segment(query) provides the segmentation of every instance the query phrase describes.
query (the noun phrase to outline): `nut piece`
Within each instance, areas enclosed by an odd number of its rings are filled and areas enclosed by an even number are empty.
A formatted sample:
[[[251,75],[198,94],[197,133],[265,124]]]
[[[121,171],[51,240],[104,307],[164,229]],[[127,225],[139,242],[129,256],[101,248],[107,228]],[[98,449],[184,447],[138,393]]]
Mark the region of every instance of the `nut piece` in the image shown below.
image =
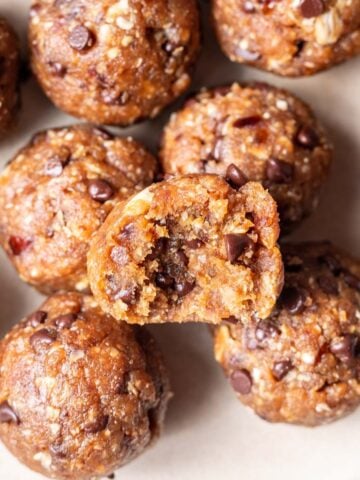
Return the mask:
[[[67,480],[89,480],[98,477],[105,477],[124,464],[141,454],[158,436],[163,424],[165,412],[170,395],[167,375],[159,349],[148,332],[140,328],[117,322],[98,308],[92,297],[74,293],[62,293],[50,297],[40,308],[42,324],[29,323],[30,318],[40,317],[37,311],[15,326],[0,343],[0,439],[17,458],[32,469],[48,477]],[[43,332],[53,332],[50,343],[44,340],[50,337]]]

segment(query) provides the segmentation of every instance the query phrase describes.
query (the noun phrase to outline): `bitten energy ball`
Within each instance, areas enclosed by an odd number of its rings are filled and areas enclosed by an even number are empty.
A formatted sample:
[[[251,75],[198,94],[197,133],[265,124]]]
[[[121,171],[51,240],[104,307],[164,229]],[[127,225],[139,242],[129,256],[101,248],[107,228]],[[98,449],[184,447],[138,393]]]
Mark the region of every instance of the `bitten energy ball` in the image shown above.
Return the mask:
[[[262,83],[256,83],[243,87],[236,83],[231,86],[205,90],[188,101],[183,109],[172,115],[163,135],[161,156],[164,170],[169,174],[202,173],[216,173],[224,176],[231,182],[236,183],[245,179],[260,181],[270,192],[278,204],[282,227],[285,231],[290,229],[313,211],[318,202],[320,191],[330,167],[332,149],[324,131],[308,106],[287,91],[278,89]]]
[[[0,138],[4,136],[11,128],[14,124],[17,111],[20,103],[19,94],[19,79],[20,57],[20,48],[18,39],[14,31],[4,19],[0,17]]]
[[[282,284],[282,262],[276,243],[279,231],[278,220],[275,202],[259,183],[248,183],[238,189],[233,188],[220,177],[215,175],[190,175],[172,179],[152,186],[115,208],[92,241],[88,257],[89,280],[93,292],[103,309],[119,320],[124,320],[130,323],[151,323],[197,321],[215,323],[232,316],[245,319],[255,313],[261,318],[267,317],[273,307]]]
[[[286,244],[283,250],[285,269],[285,286],[278,302],[277,307],[267,320],[256,321],[246,326],[240,323],[224,324],[215,330],[215,356],[222,366],[240,400],[263,418],[272,422],[283,422],[314,426],[333,421],[349,413],[360,404],[360,262],[334,247],[330,243]]]
[[[71,114],[98,123],[113,124],[125,126],[139,120],[154,116],[186,90],[190,83],[190,74],[199,49],[199,18],[196,0],[78,0],[50,2],[46,0],[34,0],[31,12],[29,35],[33,70],[46,93],[57,106]]]
[[[90,239],[117,202],[127,198],[152,182],[156,168],[156,160],[133,140],[114,137],[104,131],[87,126],[72,126],[43,132],[35,136],[31,142],[16,155],[0,177],[0,241],[23,280],[28,282],[44,292],[52,292],[60,289],[86,291],[88,287],[86,271],[86,256]]]
[[[290,76],[310,75],[340,63],[360,53],[360,2],[356,0],[285,0],[281,1],[245,0],[212,0],[212,5],[215,27],[222,49],[231,60],[252,65],[281,75]]]
[[[169,394],[169,384],[161,355],[153,339],[146,331],[118,322],[102,313],[91,298],[75,293],[69,293],[52,296],[35,312],[13,328],[0,344],[0,438],[11,452],[20,460],[34,470],[52,478],[72,480],[87,480],[105,476],[140,454],[157,437],[162,425]]]

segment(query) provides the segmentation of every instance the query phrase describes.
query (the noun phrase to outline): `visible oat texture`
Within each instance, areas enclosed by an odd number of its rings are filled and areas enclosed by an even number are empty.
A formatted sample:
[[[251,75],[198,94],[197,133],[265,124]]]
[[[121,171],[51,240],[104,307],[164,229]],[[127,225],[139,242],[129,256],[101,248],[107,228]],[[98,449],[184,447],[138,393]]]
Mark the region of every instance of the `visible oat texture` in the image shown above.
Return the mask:
[[[199,17],[196,0],[62,0],[58,1],[34,0],[31,8],[29,34],[33,70],[45,92],[57,106],[71,114],[99,124],[128,125],[145,118],[153,117],[186,90],[190,84],[192,67],[197,57],[200,42]]]
[[[254,314],[262,318],[268,317],[282,285],[282,262],[276,242],[279,234],[278,216],[275,202],[259,183],[250,182],[239,188],[233,188],[219,176],[194,174],[171,179],[151,186],[115,208],[93,239],[88,257],[89,281],[94,294],[103,309],[117,319],[139,324],[150,323],[197,321],[215,324],[231,316],[246,319]]]
[[[273,422],[283,422],[314,426],[333,421],[347,415],[360,404],[360,262],[326,242],[284,245],[282,250],[285,267],[285,285],[275,310],[266,320],[245,325],[240,322],[228,323],[214,329],[215,357],[222,366],[240,400],[264,419]]]
[[[119,323],[102,313],[92,298],[75,293],[68,293],[52,296],[36,311],[13,328],[0,344],[0,438],[11,452],[30,468],[49,477],[71,480],[88,480],[109,475],[117,468],[139,455],[159,435],[169,397],[169,384],[161,355],[152,337],[142,329]]]
[[[331,67],[355,56],[360,53],[360,0],[284,0],[280,1],[246,0],[212,0],[212,8],[216,32],[223,51],[233,61],[244,63],[282,75],[291,76],[310,75]]]
[[[123,200],[152,183],[156,170],[156,160],[141,146],[130,138],[115,137],[105,131],[84,125],[44,131],[36,135],[29,144],[20,151],[5,169],[0,178],[0,241],[23,280],[33,285],[43,292],[51,292],[59,290],[70,290],[87,291],[86,256],[90,239],[119,200]]]

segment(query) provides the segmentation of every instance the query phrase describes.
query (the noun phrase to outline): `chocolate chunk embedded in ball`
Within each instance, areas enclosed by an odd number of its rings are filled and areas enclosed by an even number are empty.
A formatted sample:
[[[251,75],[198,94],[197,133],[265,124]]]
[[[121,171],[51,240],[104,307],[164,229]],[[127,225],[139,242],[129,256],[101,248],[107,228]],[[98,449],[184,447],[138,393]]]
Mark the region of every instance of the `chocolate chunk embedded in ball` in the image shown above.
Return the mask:
[[[234,189],[220,176],[195,174],[176,177],[151,186],[116,207],[93,238],[88,257],[88,270],[91,289],[104,310],[120,321],[138,324],[152,323],[198,321],[216,324],[232,316],[246,320],[254,315],[265,319],[271,311],[282,287],[283,269],[277,243],[279,229],[276,206],[272,198],[259,183],[249,182],[239,188]]]
[[[188,88],[200,45],[200,35],[199,14],[196,0],[123,0],[80,0],[49,2],[45,0],[33,1],[29,32],[32,68],[45,92],[58,107],[71,114],[95,123],[126,126],[143,119],[154,117]],[[49,36],[48,25],[52,26]]]
[[[5,136],[15,124],[17,112],[20,104],[19,80],[20,62],[20,44],[17,36],[12,28],[4,18],[0,17],[0,138]]]
[[[360,5],[359,1],[341,2],[332,2],[328,0],[300,0],[296,2],[289,0],[271,2],[262,0],[212,0],[212,11],[216,32],[223,51],[233,61],[244,63],[285,76],[298,76],[311,75],[352,58],[360,53]]]
[[[190,99],[181,110],[173,114],[165,129],[162,141],[161,158],[165,174],[214,173],[224,176],[233,188],[240,188],[247,180],[260,181],[268,189],[278,204],[283,234],[290,230],[316,209],[322,186],[328,174],[332,157],[332,146],[323,128],[307,105],[289,92],[264,84],[255,83],[242,86],[235,84],[227,88],[217,88],[204,91]]]
[[[18,153],[0,176],[0,241],[22,278],[42,291],[71,290],[86,291],[88,287],[86,268],[86,256],[90,239],[117,202],[122,201],[153,182],[157,168],[156,161],[141,145],[129,138],[113,137],[105,131],[82,125],[50,130],[37,134],[33,140]]]
[[[41,319],[46,313],[46,318],[41,325],[29,325],[28,318],[40,316],[37,311],[25,319],[12,329],[0,343],[0,439],[17,458],[32,469],[48,477],[67,480],[87,480],[104,477],[142,453],[157,437],[161,429],[169,396],[169,384],[162,357],[157,346],[149,333],[138,327],[129,326],[124,321],[120,324],[102,312],[91,297],[75,293],[53,295],[40,307]]]
[[[284,289],[272,314],[266,319],[260,321],[254,318],[251,322],[226,322],[213,329],[216,358],[223,368],[231,385],[242,402],[251,408],[262,418],[272,422],[283,422],[311,426],[321,425],[338,419],[353,411],[360,403],[360,294],[355,285],[349,285],[346,280],[348,275],[360,280],[360,262],[329,243],[305,243],[301,244],[284,244],[282,250],[286,272]],[[316,279],[325,277],[331,279],[332,288],[323,288]],[[299,265],[297,270],[288,269],[288,265]],[[332,260],[325,262],[324,258]]]

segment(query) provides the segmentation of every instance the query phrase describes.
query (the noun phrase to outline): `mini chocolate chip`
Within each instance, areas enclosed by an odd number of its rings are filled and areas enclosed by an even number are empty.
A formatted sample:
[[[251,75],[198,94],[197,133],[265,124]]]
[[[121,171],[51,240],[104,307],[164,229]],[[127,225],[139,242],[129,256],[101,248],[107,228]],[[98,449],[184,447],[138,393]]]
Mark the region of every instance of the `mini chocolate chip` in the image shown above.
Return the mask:
[[[195,280],[190,280],[192,281],[185,281],[179,282],[175,284],[175,290],[179,297],[183,297],[190,293],[195,287]]]
[[[285,287],[281,293],[279,301],[281,306],[293,314],[297,313],[303,308],[305,299],[302,291],[295,287],[289,286],[291,287]]]
[[[234,390],[239,393],[243,395],[249,394],[251,392],[252,384],[252,378],[248,370],[244,369],[240,369],[242,370],[237,370],[232,373],[230,377],[230,382]]]
[[[49,176],[54,177],[59,177],[62,173],[65,166],[69,163],[71,156],[69,149],[64,146],[58,153],[47,159],[44,169],[44,173]]]
[[[301,4],[300,5],[300,9],[301,13],[304,18],[311,18],[319,16],[325,11],[325,7],[323,1],[324,0],[303,0]]]
[[[228,260],[234,264],[239,257],[245,250],[247,248],[253,245],[253,241],[245,234],[228,234],[224,236],[225,246]]]
[[[295,138],[295,142],[299,145],[306,148],[311,150],[315,148],[319,143],[319,137],[315,130],[312,128],[308,126],[302,126],[298,131]]]
[[[198,239],[193,239],[185,242],[185,246],[189,248],[190,249],[197,249],[201,248],[204,244],[204,243],[202,240]]]
[[[94,43],[94,36],[92,32],[86,27],[82,25],[78,25],[71,31],[68,38],[70,46],[74,49],[78,51],[82,51],[92,47]]]
[[[62,64],[58,62],[49,62],[49,67],[52,73],[57,76],[61,78],[62,78],[66,75],[67,71],[67,67]]]
[[[107,478],[111,480],[115,479],[115,474],[113,473],[107,476]]]
[[[261,342],[268,338],[273,338],[279,334],[280,334],[280,330],[269,320],[261,320],[258,325],[255,331],[255,336],[258,341]]]
[[[3,401],[0,405],[0,423],[14,423],[18,425],[20,422],[19,418],[7,401]]]
[[[227,168],[225,176],[226,181],[230,184],[230,186],[236,189],[240,188],[248,182],[248,178],[245,175],[236,165],[232,164],[230,164]]]
[[[107,90],[103,90],[101,93],[101,97],[104,103],[108,105],[125,105],[128,101],[130,97],[129,93],[125,91],[120,93],[112,91]]]
[[[41,329],[36,332],[30,337],[29,341],[33,348],[37,349],[45,345],[49,345],[55,341],[57,336],[57,335],[56,331],[52,330],[45,329]]]
[[[270,158],[267,162],[266,169],[266,175],[268,179],[272,182],[277,183],[291,183],[293,179],[294,175],[294,166],[286,162],[279,160]]]
[[[43,324],[46,320],[48,315],[47,312],[41,311],[37,311],[27,317],[25,321],[25,326],[28,327],[28,326],[34,328],[41,324]]]
[[[125,303],[125,304],[130,306],[135,304],[137,300],[139,291],[137,285],[133,285],[126,288],[124,288],[118,291],[114,294],[114,299],[116,300],[120,300]]]
[[[344,280],[348,286],[360,292],[360,278],[348,271],[344,271],[343,274],[343,276]]]
[[[319,257],[318,258],[318,262],[322,265],[326,265],[330,270],[336,276],[340,274],[342,270],[342,267],[340,263],[337,258],[330,254],[326,254]]]
[[[288,360],[284,360],[286,361],[281,361],[275,362],[272,369],[272,373],[276,380],[281,381],[293,367],[292,362]]]
[[[68,314],[61,315],[54,320],[55,325],[60,329],[69,329],[76,320],[77,319],[77,315],[72,313]]]
[[[174,283],[174,281],[172,277],[163,272],[159,272],[156,274],[155,281],[156,285],[160,288],[165,290],[173,287]]]
[[[92,199],[100,203],[104,203],[110,199],[114,195],[114,191],[112,187],[106,180],[97,179],[95,180],[90,180],[88,184],[88,192]]]
[[[330,352],[334,354],[339,360],[345,363],[351,363],[355,359],[358,354],[359,344],[359,336],[352,334],[347,334],[342,337],[338,339],[332,341],[330,345]]]
[[[240,48],[237,48],[236,53],[240,56],[245,60],[250,62],[258,60],[261,58],[261,54],[253,51]]]
[[[233,127],[241,129],[241,128],[254,126],[255,125],[262,121],[262,117],[258,115],[252,115],[254,116],[250,116],[237,119],[233,124]]]
[[[93,434],[98,433],[106,429],[107,426],[109,421],[109,416],[107,415],[103,415],[98,417],[95,421],[85,426],[84,429],[86,433]]]
[[[20,255],[31,245],[32,241],[28,239],[25,239],[19,236],[11,236],[9,239],[8,243],[13,255],[15,256],[19,256]]]
[[[317,280],[318,284],[323,292],[330,295],[335,295],[339,293],[338,286],[338,284],[336,280],[333,276],[326,275],[322,275],[317,278]]]

